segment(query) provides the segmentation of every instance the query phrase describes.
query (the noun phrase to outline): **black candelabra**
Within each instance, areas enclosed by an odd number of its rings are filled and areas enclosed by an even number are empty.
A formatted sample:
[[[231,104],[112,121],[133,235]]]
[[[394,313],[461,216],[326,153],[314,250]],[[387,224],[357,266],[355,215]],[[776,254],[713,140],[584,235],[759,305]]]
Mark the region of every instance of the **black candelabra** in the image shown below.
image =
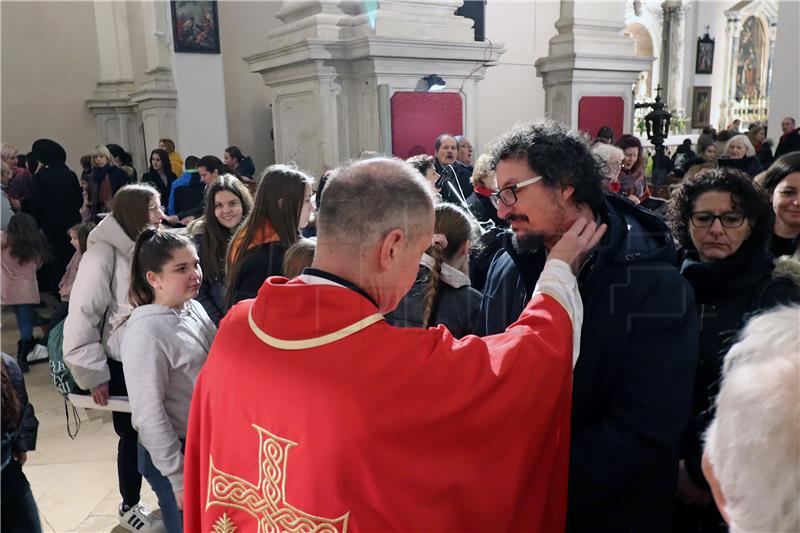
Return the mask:
[[[662,89],[659,85],[656,89],[656,97],[654,102],[647,102],[633,105],[636,109],[643,108],[651,108],[652,110],[644,117],[646,128],[647,138],[651,142],[655,149],[652,180],[654,185],[662,185],[666,180],[668,173],[672,170],[671,166],[671,162],[665,153],[664,142],[669,134],[670,123],[672,116],[670,112],[665,109],[665,105],[661,100],[660,94]]]

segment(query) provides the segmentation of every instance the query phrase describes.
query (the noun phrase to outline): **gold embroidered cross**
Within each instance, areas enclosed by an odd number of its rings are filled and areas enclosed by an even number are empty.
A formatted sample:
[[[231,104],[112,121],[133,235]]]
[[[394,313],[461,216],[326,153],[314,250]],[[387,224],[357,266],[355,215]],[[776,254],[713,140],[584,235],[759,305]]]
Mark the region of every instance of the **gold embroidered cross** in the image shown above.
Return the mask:
[[[301,533],[346,533],[349,512],[336,519],[328,519],[312,515],[295,508],[285,501],[285,476],[288,450],[297,443],[274,435],[253,423],[252,427],[259,433],[259,479],[257,485],[235,476],[226,473],[214,467],[213,458],[209,456],[208,492],[206,510],[213,505],[217,505],[239,509],[252,516],[258,521],[258,533],[281,533],[286,532]]]

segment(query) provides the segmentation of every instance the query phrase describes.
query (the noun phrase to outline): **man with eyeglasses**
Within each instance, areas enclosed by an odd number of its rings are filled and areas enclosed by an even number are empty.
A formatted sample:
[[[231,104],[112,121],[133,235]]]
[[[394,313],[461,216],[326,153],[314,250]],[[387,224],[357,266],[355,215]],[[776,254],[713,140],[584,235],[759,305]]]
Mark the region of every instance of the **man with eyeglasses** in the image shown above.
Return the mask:
[[[471,182],[472,169],[458,161],[459,145],[456,137],[447,133],[443,133],[436,138],[434,146],[435,158],[434,166],[436,171],[441,177],[435,186],[441,190],[442,201],[448,202],[465,207],[465,200],[473,193],[473,186]]]
[[[492,150],[499,190],[493,197],[500,217],[509,220],[513,234],[505,250],[496,257],[489,271],[476,332],[480,335],[498,334],[514,321],[530,297],[550,249],[576,219],[609,226],[606,235],[581,266],[578,278],[585,309],[579,359],[573,375],[571,454],[567,532],[669,532],[677,478],[677,462],[680,436],[688,417],[697,357],[698,325],[692,290],[675,267],[676,255],[670,232],[659,218],[618,196],[604,194],[599,166],[578,134],[557,123],[543,122],[520,126],[498,138]]]

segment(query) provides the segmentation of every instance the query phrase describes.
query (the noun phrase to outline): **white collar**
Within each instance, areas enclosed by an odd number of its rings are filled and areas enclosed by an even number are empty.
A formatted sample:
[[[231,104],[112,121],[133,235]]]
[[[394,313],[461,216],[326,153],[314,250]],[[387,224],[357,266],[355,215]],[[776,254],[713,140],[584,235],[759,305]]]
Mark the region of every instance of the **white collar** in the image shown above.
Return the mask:
[[[464,273],[444,262],[441,262],[441,280],[448,285],[456,289],[471,285],[469,278]],[[433,270],[435,263],[435,259],[426,253],[423,253],[420,263],[429,269]]]

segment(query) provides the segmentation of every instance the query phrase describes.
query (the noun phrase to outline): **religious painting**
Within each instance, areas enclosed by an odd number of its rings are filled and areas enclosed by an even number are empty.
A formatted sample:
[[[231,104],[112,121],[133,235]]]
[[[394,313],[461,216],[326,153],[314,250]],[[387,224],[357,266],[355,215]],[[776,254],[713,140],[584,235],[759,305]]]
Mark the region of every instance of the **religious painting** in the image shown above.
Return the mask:
[[[696,74],[711,74],[713,69],[713,65],[715,41],[706,33],[703,38],[698,38],[696,56]]]
[[[171,8],[174,48],[175,52],[194,53],[207,53],[216,54],[220,53],[219,24],[217,1],[174,1],[170,2]]]
[[[755,16],[749,16],[743,24],[739,39],[736,69],[736,89],[735,96],[736,100],[747,99],[753,100],[762,96],[762,68],[765,46],[765,35],[760,21]]]
[[[711,86],[693,87],[691,126],[693,128],[702,128],[710,125],[711,95]]]

